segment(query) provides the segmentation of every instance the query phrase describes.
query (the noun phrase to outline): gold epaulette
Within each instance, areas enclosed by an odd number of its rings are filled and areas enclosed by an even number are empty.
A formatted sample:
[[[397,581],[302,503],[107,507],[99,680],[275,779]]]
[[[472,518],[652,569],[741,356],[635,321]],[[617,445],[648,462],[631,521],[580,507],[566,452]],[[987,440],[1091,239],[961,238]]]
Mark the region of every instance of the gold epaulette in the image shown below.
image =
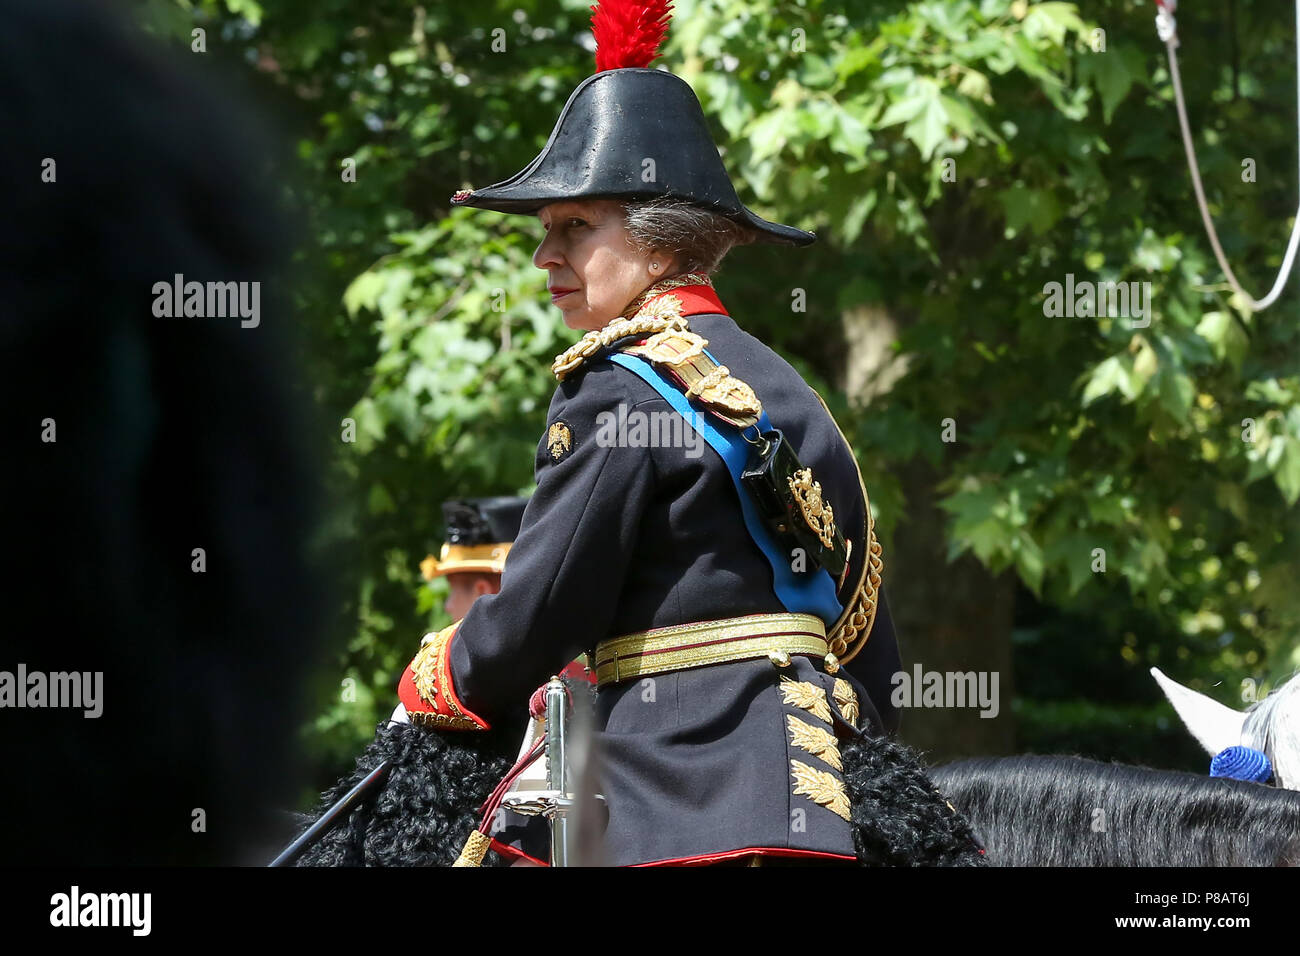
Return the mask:
[[[598,353],[622,339],[637,335],[653,334],[668,330],[687,330],[687,322],[680,314],[680,301],[673,298],[678,305],[678,315],[657,315],[643,314],[617,319],[600,330],[588,332],[578,342],[554,359],[552,370],[558,381],[562,381]]]
[[[619,319],[599,331],[589,332],[576,344],[556,358],[551,369],[560,382],[598,353],[621,340],[636,336],[648,336],[643,343],[630,345],[620,351],[642,357],[666,369],[681,383],[688,398],[695,399],[722,418],[740,428],[756,424],[762,410],[761,403],[750,386],[730,373],[728,367],[717,364],[705,351],[708,341],[690,330],[687,320],[680,315],[680,301],[670,294],[661,296],[633,316]]]
[[[643,343],[621,349],[627,354],[636,355],[668,370],[673,378],[681,383],[688,399],[695,399],[717,415],[740,428],[756,424],[762,411],[762,405],[751,387],[731,374],[728,368],[715,362],[705,351],[708,341],[685,327],[674,327],[654,334]]]

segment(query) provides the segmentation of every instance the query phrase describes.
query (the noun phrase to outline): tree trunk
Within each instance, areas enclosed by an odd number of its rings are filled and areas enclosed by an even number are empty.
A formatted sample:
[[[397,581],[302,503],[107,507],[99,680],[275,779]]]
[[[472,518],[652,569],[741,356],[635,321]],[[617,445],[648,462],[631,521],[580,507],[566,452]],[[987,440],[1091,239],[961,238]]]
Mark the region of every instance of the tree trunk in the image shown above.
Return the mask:
[[[923,672],[971,672],[985,675],[985,689],[993,691],[993,675],[997,675],[996,694],[991,696],[992,706],[951,706],[937,707],[914,706],[904,712],[899,733],[906,742],[927,752],[932,763],[968,756],[1014,753],[1015,733],[1011,639],[1015,589],[1014,571],[994,577],[971,554],[964,555],[949,565],[945,560],[944,512],[936,507],[934,487],[939,476],[924,462],[914,462],[901,476],[908,507],[895,532],[884,578],[899,639],[904,672],[912,679],[918,664]]]
[[[885,558],[884,583],[899,638],[904,676],[896,685],[896,694],[909,689],[899,733],[906,742],[927,752],[932,763],[973,755],[1012,753],[1015,745],[1015,724],[1011,706],[1013,692],[1011,640],[1015,590],[1014,572],[993,576],[973,557],[967,554],[950,564],[946,560],[945,514],[937,507],[935,487],[941,476],[919,458],[906,466],[900,476],[908,511],[901,515]],[[842,382],[851,402],[863,407],[886,393],[906,371],[907,361],[891,352],[897,329],[893,318],[881,307],[856,308],[844,315],[845,359]],[[996,674],[995,716],[981,717],[980,711],[995,712],[968,699],[961,708],[950,695],[940,707],[923,706],[922,686],[914,688],[917,664],[925,672],[946,674],[971,671],[984,676],[984,689],[992,693]]]

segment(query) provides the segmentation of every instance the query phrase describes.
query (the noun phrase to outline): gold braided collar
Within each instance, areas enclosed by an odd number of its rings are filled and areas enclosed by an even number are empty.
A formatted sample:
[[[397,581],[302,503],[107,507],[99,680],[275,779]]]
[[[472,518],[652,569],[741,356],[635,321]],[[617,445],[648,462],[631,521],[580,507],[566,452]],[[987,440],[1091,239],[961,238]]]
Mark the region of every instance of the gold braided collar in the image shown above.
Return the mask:
[[[687,324],[681,313],[681,301],[676,297],[659,298],[672,289],[690,285],[713,285],[709,275],[702,273],[689,273],[657,281],[636,297],[618,317],[600,330],[589,331],[576,343],[555,358],[551,369],[557,380],[562,381],[597,353],[621,339],[634,335],[648,335],[668,330],[687,331]]]

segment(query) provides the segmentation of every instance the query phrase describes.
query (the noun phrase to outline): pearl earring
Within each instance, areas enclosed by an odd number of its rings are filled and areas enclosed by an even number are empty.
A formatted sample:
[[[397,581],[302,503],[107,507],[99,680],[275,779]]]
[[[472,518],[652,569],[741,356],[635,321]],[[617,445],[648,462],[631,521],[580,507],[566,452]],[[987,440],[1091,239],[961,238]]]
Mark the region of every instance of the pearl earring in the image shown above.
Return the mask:
[[[662,264],[655,262],[650,264],[651,270],[656,272],[660,270]]]

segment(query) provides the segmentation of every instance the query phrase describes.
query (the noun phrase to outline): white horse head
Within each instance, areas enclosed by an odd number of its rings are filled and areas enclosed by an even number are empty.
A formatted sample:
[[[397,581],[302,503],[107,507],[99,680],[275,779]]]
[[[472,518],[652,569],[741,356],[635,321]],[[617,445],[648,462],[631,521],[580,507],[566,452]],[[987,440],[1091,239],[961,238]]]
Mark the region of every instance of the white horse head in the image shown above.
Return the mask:
[[[1212,756],[1231,746],[1246,746],[1264,752],[1271,763],[1278,786],[1300,791],[1300,675],[1294,676],[1264,699],[1241,712],[1226,706],[1169,678],[1157,668],[1151,667],[1151,673],[1191,734]]]

